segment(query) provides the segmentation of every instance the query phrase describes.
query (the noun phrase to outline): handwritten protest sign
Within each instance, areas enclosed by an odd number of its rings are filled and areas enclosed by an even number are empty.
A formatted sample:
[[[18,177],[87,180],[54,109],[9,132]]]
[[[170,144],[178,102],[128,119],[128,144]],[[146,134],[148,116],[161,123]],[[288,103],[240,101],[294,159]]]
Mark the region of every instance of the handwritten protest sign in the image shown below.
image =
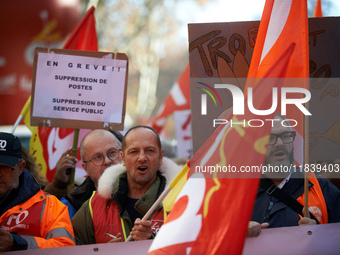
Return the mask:
[[[189,49],[190,71],[190,89],[192,122],[193,154],[197,151],[211,135],[217,127],[212,124],[214,119],[220,119],[227,118],[232,111],[232,98],[225,88],[213,90],[215,84],[234,84],[243,90],[255,44],[260,21],[247,21],[245,22],[210,23],[202,24],[189,24]],[[339,29],[339,17],[328,17],[326,18],[309,18],[310,87],[311,97],[309,108],[312,114],[309,118],[309,127],[310,145],[309,152],[311,161],[338,159],[340,150],[340,114],[339,110],[340,104],[340,73],[339,63],[340,53],[337,49],[340,42]],[[206,114],[202,114],[202,95],[207,93],[203,91],[209,91],[211,95],[206,95]]]
[[[118,53],[117,56],[113,53],[52,49],[49,51],[45,48],[37,48],[35,54],[33,75],[31,113],[31,125],[36,126],[47,126],[71,128],[79,128],[93,129],[98,128],[115,129],[123,130],[125,113],[126,96],[128,68],[128,60],[125,54]]]

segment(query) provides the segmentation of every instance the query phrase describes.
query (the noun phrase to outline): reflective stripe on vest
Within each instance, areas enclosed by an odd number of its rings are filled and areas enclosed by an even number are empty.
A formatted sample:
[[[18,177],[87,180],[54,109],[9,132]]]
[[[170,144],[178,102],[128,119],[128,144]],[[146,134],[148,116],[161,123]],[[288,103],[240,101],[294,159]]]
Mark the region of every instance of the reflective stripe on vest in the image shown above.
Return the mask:
[[[123,237],[124,239],[122,240],[126,240],[127,237],[125,228],[123,219],[121,217],[121,224],[123,231]]]
[[[97,191],[93,191],[93,192],[90,198],[89,203],[89,208],[91,216],[92,219],[93,217],[92,202],[91,204],[92,199],[96,192]]]
[[[317,179],[314,174],[315,173],[309,173],[309,174],[308,178],[311,183],[313,183],[313,187],[310,188],[308,194],[308,206],[310,213],[312,213],[318,221],[319,223],[323,224],[328,223],[328,217],[327,208],[323,194],[321,188]],[[304,205],[304,199],[305,197],[303,193],[297,200],[300,204]]]

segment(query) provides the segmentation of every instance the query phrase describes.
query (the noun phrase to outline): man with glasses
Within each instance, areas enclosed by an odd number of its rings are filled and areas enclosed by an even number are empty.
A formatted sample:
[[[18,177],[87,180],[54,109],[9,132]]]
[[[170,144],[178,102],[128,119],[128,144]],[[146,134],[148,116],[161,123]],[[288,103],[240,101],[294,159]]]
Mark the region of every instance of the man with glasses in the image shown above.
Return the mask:
[[[18,138],[8,133],[1,132],[0,135],[0,252],[31,249],[59,247],[75,245],[73,230],[67,210],[67,207],[60,202],[57,198],[42,191],[40,186],[25,167],[25,161],[22,157],[21,144]]]
[[[165,188],[179,172],[179,167],[172,161],[163,157],[163,152],[159,136],[155,130],[149,127],[143,126],[137,126],[130,129],[125,135],[122,142],[122,151],[120,152],[123,162],[107,169],[100,178],[98,186],[98,190],[79,210],[72,219],[77,244],[88,244],[125,241],[130,234],[133,240],[146,240],[154,237],[160,227],[163,223],[164,214],[162,204],[158,205],[152,213],[149,220],[141,220],[158,198]]]
[[[248,236],[256,236],[260,234],[261,228],[272,227],[282,227],[322,223],[331,223],[340,221],[340,192],[334,185],[324,178],[316,179],[312,172],[309,177],[309,202],[308,206],[312,218],[302,217],[302,208],[304,204],[304,176],[303,169],[298,168],[294,168],[294,148],[293,143],[297,134],[287,125],[287,121],[282,115],[276,114],[267,148],[267,151],[264,163],[266,170],[261,179],[253,211],[252,220],[249,224],[248,231]],[[286,123],[284,127],[282,121]]]
[[[120,151],[121,143],[112,132],[100,129],[96,129],[85,135],[80,145],[80,154],[82,161],[82,167],[87,172],[88,176],[83,183],[72,192],[66,196],[69,179],[68,169],[76,167],[77,159],[74,157],[69,155],[72,149],[66,150],[57,163],[56,168],[56,172],[52,185],[45,188],[45,191],[55,194],[60,190],[64,190],[64,197],[60,199],[64,204],[68,206],[70,217],[72,218],[77,211],[86,200],[90,198],[92,194],[97,188],[99,179],[102,174],[109,166],[117,164],[121,162]],[[57,187],[62,187],[61,189]]]

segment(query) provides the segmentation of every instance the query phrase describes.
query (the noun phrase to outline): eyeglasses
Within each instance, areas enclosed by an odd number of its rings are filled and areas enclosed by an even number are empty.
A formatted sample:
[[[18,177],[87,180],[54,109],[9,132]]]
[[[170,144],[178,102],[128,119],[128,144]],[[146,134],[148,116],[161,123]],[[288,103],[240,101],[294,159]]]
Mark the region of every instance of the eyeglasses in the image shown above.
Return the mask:
[[[288,131],[290,132],[285,132],[278,134],[271,134],[269,140],[268,145],[272,145],[276,144],[277,140],[278,136],[284,144],[288,144],[291,143],[295,140],[296,132],[294,131]]]
[[[105,160],[105,155],[101,154],[96,154],[92,159],[87,161],[83,161],[83,163],[86,163],[91,162],[96,166],[102,166],[104,164]],[[109,160],[113,161],[118,159],[119,157],[119,151],[121,150],[109,150],[106,155],[109,159]]]
[[[15,169],[15,167],[7,166],[8,165],[3,165],[1,166],[0,167],[0,172],[2,176],[7,176],[11,175],[11,174]]]

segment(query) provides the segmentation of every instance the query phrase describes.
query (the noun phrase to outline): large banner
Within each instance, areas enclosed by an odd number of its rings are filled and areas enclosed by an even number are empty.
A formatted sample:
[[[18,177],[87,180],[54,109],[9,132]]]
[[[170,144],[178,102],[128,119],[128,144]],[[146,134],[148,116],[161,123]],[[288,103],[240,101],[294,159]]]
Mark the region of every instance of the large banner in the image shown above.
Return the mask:
[[[225,89],[214,89],[214,84],[223,84],[227,82],[231,84],[236,84],[240,89],[244,89],[246,79],[258,32],[259,22],[255,21],[243,22],[214,23],[202,24],[189,24],[190,79],[190,85],[192,120],[193,153],[195,153],[211,135],[217,127],[212,125],[214,119],[226,119],[232,111],[232,95]],[[310,161],[338,159],[340,150],[340,114],[338,110],[340,106],[339,84],[340,70],[340,52],[336,50],[340,42],[340,36],[338,32],[340,25],[340,18],[336,17],[327,18],[309,18],[309,38],[310,66],[309,73],[311,78],[310,83],[311,100],[309,102],[309,110],[313,116],[309,116],[310,156]],[[208,114],[202,114],[202,109]],[[299,159],[302,155],[295,155]],[[202,101],[205,95],[206,101]],[[205,104],[207,108],[201,106]]]
[[[81,17],[80,0],[69,1],[66,5],[58,0],[37,0],[33,1],[21,0],[10,1],[0,1],[0,32],[1,36],[0,53],[0,125],[13,125],[20,113],[31,92],[32,76],[32,70],[34,55],[34,51],[36,47],[61,48],[66,39],[77,25]]]
[[[298,255],[305,254],[311,255],[328,254],[338,254],[340,249],[340,245],[339,241],[340,237],[340,223],[327,224],[295,227],[274,228],[262,230],[260,236],[253,238],[246,238],[242,255],[251,255],[255,254],[268,255],[276,254],[279,255],[294,254]],[[60,255],[79,254],[86,255],[101,254],[106,255],[116,254],[123,255],[136,254],[140,255],[147,254],[153,240],[117,243],[82,245],[67,247],[43,249],[34,250],[35,255]],[[27,255],[32,254],[32,251],[22,251],[8,252],[8,254]],[[287,244],[283,248],[283,244]],[[209,241],[214,242],[214,240]]]

